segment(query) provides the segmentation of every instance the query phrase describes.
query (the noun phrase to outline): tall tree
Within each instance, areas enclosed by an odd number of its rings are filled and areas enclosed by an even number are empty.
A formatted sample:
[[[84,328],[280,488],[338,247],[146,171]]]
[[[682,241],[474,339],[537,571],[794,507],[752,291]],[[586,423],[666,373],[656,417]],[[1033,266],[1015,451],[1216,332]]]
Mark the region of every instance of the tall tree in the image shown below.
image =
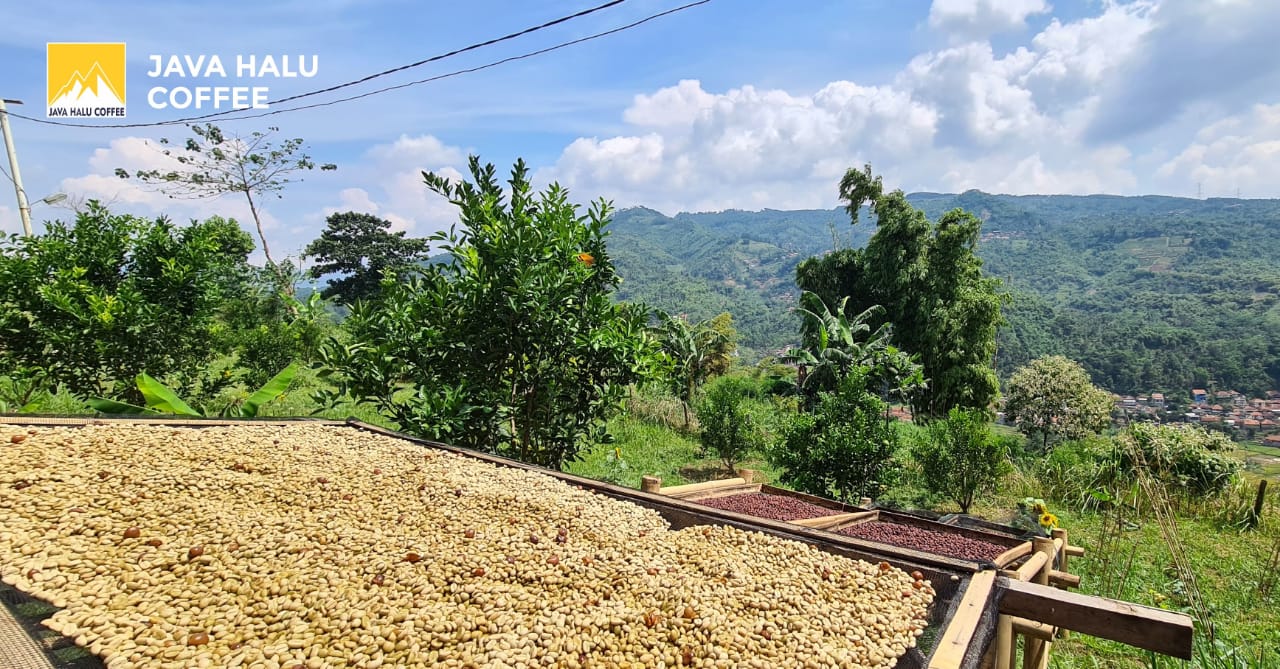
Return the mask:
[[[325,299],[337,298],[342,302],[348,304],[375,296],[379,291],[384,272],[399,276],[411,271],[417,262],[425,259],[428,249],[428,240],[407,237],[404,231],[390,232],[391,222],[370,214],[350,212],[332,214],[326,218],[327,227],[318,238],[310,243],[303,254],[314,258],[319,262],[309,270],[313,279],[334,273],[346,275],[333,281],[321,292]]]
[[[240,193],[246,198],[268,267],[274,270],[284,291],[293,295],[290,268],[273,257],[265,233],[260,213],[260,199],[272,194],[278,197],[285,186],[299,180],[298,173],[317,167],[304,150],[304,141],[298,137],[277,142],[272,136],[280,130],[271,126],[266,132],[256,131],[245,137],[225,134],[217,125],[188,125],[193,136],[188,138],[181,149],[173,148],[167,137],[160,140],[162,154],[172,159],[174,164],[168,169],[137,170],[131,174],[126,169],[116,168],[115,175],[123,179],[132,178],[157,189],[172,198],[195,199],[216,198],[229,193]],[[329,163],[319,166],[322,171],[335,170],[337,165]]]
[[[427,187],[459,207],[459,227],[431,238],[450,258],[398,284],[387,285],[377,304],[358,304],[346,322],[351,342],[331,341],[320,354],[337,392],[321,394],[324,401],[346,395],[371,405],[406,431],[555,468],[575,458],[585,442],[603,437],[604,422],[619,405],[628,385],[644,379],[657,352],[646,328],[646,312],[611,299],[618,280],[605,245],[611,207],[603,200],[592,203],[583,216],[564,189],[554,184],[540,193],[533,191],[525,162],[517,160],[505,189],[492,167],[470,158],[470,182],[424,172]]]
[[[943,416],[952,407],[987,409],[998,395],[998,383],[992,364],[1002,301],[1007,299],[998,279],[982,276],[982,263],[975,253],[982,221],[959,208],[946,213],[934,224],[910,204],[900,189],[885,194],[881,178],[872,174],[869,164],[863,170],[849,169],[838,186],[854,225],[864,204],[876,218],[877,229],[864,249],[842,249],[822,257],[805,260],[796,270],[800,289],[815,292],[826,304],[836,304],[847,297],[846,314],[859,314],[878,304],[884,311],[867,322],[874,329],[888,322],[893,325],[892,341],[897,347],[918,356],[928,382],[912,392],[911,402],[915,415],[927,418]]]
[[[1109,424],[1112,402],[1109,394],[1093,385],[1088,374],[1080,364],[1062,356],[1051,356],[1038,359],[1017,370],[1008,381],[1005,391],[1005,418],[1029,437],[1040,437],[1042,451],[1047,452],[1053,439],[1077,439],[1102,430]]]
[[[246,260],[253,242],[235,223],[218,217],[179,228],[162,218],[151,220],[111,213],[94,201],[72,224],[52,222],[44,236],[0,239],[0,370],[35,368],[46,370],[48,379],[80,394],[104,394],[121,384],[131,387],[134,377],[144,370],[157,376],[176,373],[180,385],[188,385],[216,353],[219,308],[224,300],[240,293],[249,274]]]

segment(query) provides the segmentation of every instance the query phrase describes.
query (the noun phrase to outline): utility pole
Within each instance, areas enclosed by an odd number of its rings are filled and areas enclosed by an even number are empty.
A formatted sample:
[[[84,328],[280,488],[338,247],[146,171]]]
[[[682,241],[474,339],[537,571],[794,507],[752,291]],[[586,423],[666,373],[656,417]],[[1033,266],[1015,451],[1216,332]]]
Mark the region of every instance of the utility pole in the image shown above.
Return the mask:
[[[0,97],[0,130],[3,134],[12,177],[19,206],[19,211],[23,226],[24,235],[28,237],[32,236],[30,209],[22,183],[19,167],[5,104],[22,104],[21,100],[4,99]]]

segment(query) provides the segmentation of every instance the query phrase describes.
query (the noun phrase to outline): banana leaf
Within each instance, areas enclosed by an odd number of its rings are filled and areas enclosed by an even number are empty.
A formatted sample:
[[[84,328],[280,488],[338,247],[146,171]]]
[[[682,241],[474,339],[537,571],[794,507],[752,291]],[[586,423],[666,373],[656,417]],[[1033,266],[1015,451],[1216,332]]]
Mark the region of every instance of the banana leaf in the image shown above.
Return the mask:
[[[141,392],[150,408],[160,412],[173,414],[193,416],[201,416],[202,414],[192,408],[176,395],[176,393],[142,371],[136,378],[137,387]]]
[[[157,412],[146,407],[142,407],[109,399],[94,397],[87,400],[89,406],[100,413],[112,415],[122,415],[153,414]]]
[[[298,371],[298,364],[295,362],[286,367],[260,388],[246,399],[239,409],[240,417],[256,417],[261,406],[278,398],[289,388]]]

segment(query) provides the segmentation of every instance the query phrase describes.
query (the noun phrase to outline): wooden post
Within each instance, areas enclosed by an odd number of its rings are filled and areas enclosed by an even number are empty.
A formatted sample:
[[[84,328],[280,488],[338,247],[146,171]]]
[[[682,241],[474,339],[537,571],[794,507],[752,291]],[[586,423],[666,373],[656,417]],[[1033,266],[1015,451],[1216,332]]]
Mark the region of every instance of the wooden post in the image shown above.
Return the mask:
[[[866,508],[871,506],[873,502],[872,498],[868,497],[861,497],[859,503],[860,507]]]
[[[1049,572],[1053,569],[1056,547],[1053,539],[1045,537],[1034,537],[1033,542],[1033,552],[1044,555],[1043,564],[1032,577],[1030,581],[1041,585],[1048,585],[1049,579]],[[1045,644],[1043,640],[1024,635],[1023,662],[1023,669],[1038,669],[1045,649]]]
[[[1259,482],[1251,517],[1250,518],[1250,525],[1256,527],[1260,520],[1265,500],[1265,496],[1268,483],[1267,479],[1262,479]]]
[[[646,475],[641,478],[641,490],[648,493],[658,494],[662,486],[662,480],[660,477]]]
[[[739,477],[743,479],[747,483],[752,483],[756,475],[756,471],[751,469],[739,469],[738,472]]]
[[[1069,536],[1067,530],[1062,528],[1056,528],[1051,531],[1052,539],[1061,539],[1061,549],[1058,556],[1058,561],[1057,570],[1065,574],[1069,574],[1068,562]],[[1059,631],[1059,638],[1064,639],[1068,639],[1070,634],[1069,630],[1063,629]]]
[[[1016,645],[1012,629],[1012,620],[1010,616],[1000,615],[997,620],[995,658],[995,669],[1012,669],[1016,660]]]

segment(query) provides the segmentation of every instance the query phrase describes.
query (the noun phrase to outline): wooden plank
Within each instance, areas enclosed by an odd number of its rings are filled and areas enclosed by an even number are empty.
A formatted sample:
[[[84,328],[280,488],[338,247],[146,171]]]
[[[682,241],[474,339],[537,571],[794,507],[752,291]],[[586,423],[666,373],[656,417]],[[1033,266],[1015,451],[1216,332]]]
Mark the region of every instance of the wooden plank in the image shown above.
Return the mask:
[[[714,498],[721,497],[760,492],[760,483],[744,483],[735,485],[723,487],[708,491],[697,491],[692,493],[688,493],[673,495],[669,495],[677,498],[695,502]],[[668,494],[664,492],[660,494]]]
[[[1031,542],[1025,542],[1008,550],[996,557],[993,561],[997,566],[1004,567],[1008,565],[1015,560],[1030,553],[1032,549]]]
[[[1121,601],[1069,592],[1042,585],[1001,578],[998,582],[1000,613],[1018,616],[1050,625],[1122,643],[1150,651],[1183,659],[1192,659],[1193,621],[1186,615]]]
[[[709,492],[731,486],[739,486],[747,484],[747,480],[740,478],[735,478],[702,482],[698,483],[666,487],[659,490],[660,494],[675,497],[681,497],[702,492]]]
[[[864,512],[846,513],[814,518],[793,520],[792,523],[815,529],[826,529],[838,525],[843,528],[857,523],[875,519],[878,515],[878,511],[862,511]]]
[[[1055,630],[1050,626],[1039,622],[1016,616],[1009,616],[1013,632],[1020,634],[1033,637],[1045,641],[1053,641]]]
[[[1028,581],[1042,570],[1048,561],[1048,557],[1042,553],[1035,553],[1028,558],[1026,562],[1015,570],[1017,576],[1015,580],[1024,581]]]
[[[996,571],[984,571],[973,575],[955,612],[941,636],[928,665],[929,669],[960,669],[976,632],[981,617],[995,586]]]
[[[1075,545],[1069,545],[1066,547],[1065,554],[1074,557],[1082,557],[1085,555],[1085,551],[1084,547]]]
[[[1057,587],[1079,588],[1081,581],[1080,576],[1052,569],[1049,573],[1049,579],[1050,585]]]

